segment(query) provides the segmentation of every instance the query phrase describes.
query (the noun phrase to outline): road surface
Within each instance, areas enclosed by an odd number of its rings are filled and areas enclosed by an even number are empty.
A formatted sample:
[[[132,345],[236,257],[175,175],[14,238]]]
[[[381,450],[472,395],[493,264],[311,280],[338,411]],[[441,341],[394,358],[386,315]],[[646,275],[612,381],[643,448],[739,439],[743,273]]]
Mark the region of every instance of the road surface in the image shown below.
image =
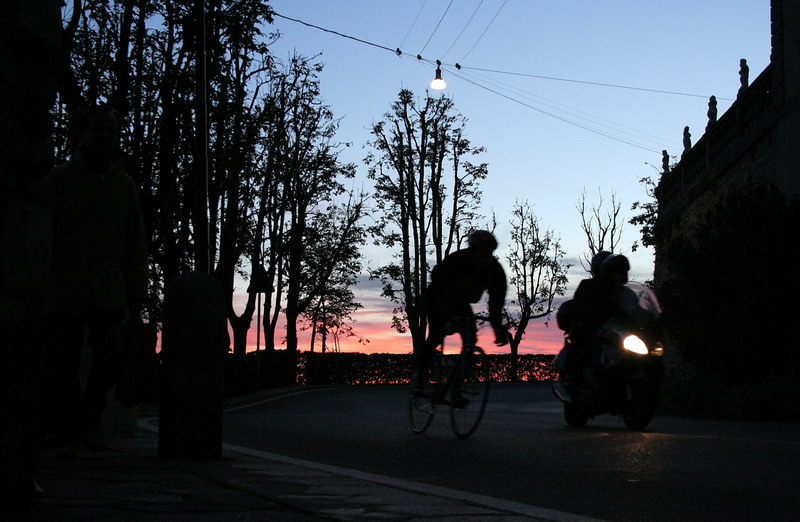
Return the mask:
[[[600,519],[625,521],[634,520],[800,520],[800,424],[722,422],[656,417],[645,432],[630,432],[618,417],[604,416],[591,420],[585,428],[571,428],[564,423],[560,406],[545,383],[493,384],[484,421],[470,439],[460,441],[451,433],[447,409],[438,410],[431,427],[424,435],[413,435],[407,421],[407,388],[403,386],[378,386],[313,388],[231,410],[225,416],[225,442],[239,446],[415,483],[428,484]]]

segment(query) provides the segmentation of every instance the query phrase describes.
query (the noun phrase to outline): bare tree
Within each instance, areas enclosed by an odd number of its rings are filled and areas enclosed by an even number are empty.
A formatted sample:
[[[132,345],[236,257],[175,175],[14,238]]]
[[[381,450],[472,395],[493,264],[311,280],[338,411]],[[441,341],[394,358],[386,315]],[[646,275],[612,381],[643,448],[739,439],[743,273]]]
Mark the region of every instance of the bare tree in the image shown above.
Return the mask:
[[[291,316],[291,300],[287,300],[287,335],[292,332],[292,320],[297,331],[299,318],[312,316],[316,313],[324,325],[340,325],[350,318],[350,313],[361,307],[355,300],[350,288],[355,285],[357,276],[360,272],[362,257],[360,247],[365,243],[365,229],[360,223],[364,215],[364,195],[356,195],[344,204],[331,206],[314,212],[306,232],[304,253],[300,273],[292,276],[300,279],[300,291],[296,303],[297,316]],[[287,337],[287,349],[292,350],[291,339]]]
[[[512,249],[506,256],[510,271],[510,284],[515,288],[515,295],[503,312],[512,334],[510,344],[512,359],[511,378],[516,381],[518,372],[518,363],[517,358],[519,347],[530,321],[550,316],[554,310],[553,305],[555,297],[564,295],[568,281],[567,272],[572,265],[562,262],[565,254],[559,240],[551,230],[542,230],[530,204],[526,202],[516,202],[512,211],[511,228]]]
[[[591,259],[597,253],[603,250],[613,252],[618,251],[618,246],[621,239],[624,225],[620,215],[622,202],[617,199],[616,192],[612,190],[610,205],[606,207],[602,192],[598,189],[599,199],[598,203],[590,208],[587,207],[587,198],[585,188],[581,195],[577,208],[581,218],[581,227],[586,237],[589,252],[584,254],[581,263],[586,272],[591,272]]]
[[[309,247],[307,253],[307,272],[311,274],[323,271],[324,280],[307,285],[309,302],[302,314],[312,332],[312,338],[310,348],[313,352],[317,333],[320,333],[322,352],[327,351],[329,336],[337,347],[340,337],[356,336],[352,324],[351,314],[363,306],[356,301],[352,290],[362,269],[362,255],[360,249],[366,241],[366,228],[358,221],[363,214],[365,197],[360,195],[341,205],[333,205],[318,214],[312,236],[309,237]],[[344,237],[340,237],[335,231],[344,232]],[[363,343],[367,340],[359,338]]]
[[[375,201],[381,214],[371,230],[378,244],[394,250],[395,261],[373,270],[371,276],[383,282],[383,295],[396,303],[391,325],[399,332],[411,331],[413,346],[419,346],[424,342],[427,325],[420,298],[427,286],[429,269],[460,243],[472,227],[480,200],[479,181],[486,177],[488,169],[485,164],[472,164],[467,158],[481,153],[484,149],[473,147],[464,137],[465,118],[455,112],[452,100],[446,97],[427,97],[419,104],[411,91],[403,90],[382,121],[372,127],[374,139],[370,144],[378,153],[368,155],[369,175],[375,182]]]

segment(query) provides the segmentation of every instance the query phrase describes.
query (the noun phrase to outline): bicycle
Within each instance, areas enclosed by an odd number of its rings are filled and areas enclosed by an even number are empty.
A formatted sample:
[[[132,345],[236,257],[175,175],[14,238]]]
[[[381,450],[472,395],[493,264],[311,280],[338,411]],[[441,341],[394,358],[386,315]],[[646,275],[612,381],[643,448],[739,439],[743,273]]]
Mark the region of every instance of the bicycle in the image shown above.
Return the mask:
[[[460,354],[445,355],[443,343],[434,356],[430,379],[425,385],[421,393],[411,392],[409,400],[409,413],[411,429],[416,434],[422,434],[431,423],[437,406],[441,404],[450,407],[451,428],[456,436],[461,439],[469,437],[477,428],[484,413],[488,397],[490,379],[488,362],[485,352],[479,346],[463,347]]]

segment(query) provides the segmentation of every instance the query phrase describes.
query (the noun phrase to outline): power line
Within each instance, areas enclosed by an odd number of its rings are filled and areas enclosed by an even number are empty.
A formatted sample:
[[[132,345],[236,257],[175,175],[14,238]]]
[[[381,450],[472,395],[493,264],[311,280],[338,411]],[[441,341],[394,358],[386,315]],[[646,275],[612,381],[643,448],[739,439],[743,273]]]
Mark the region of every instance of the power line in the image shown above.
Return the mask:
[[[419,17],[428,1],[426,0],[425,0],[417,13],[417,14],[414,20],[408,30],[399,47],[403,47],[409,35],[419,18]]]
[[[464,76],[453,71],[450,71],[451,74],[487,91],[491,92],[506,99],[563,122],[593,133],[646,151],[657,153],[662,151],[653,149],[612,135],[562,117],[541,109],[530,104],[519,100],[508,95],[474,81]]]
[[[483,3],[483,0],[480,1],[480,2],[471,16],[464,26],[459,34],[447,50],[440,56],[443,58],[446,56],[461,37],[476,15]]]
[[[661,90],[612,84],[555,77],[537,75],[524,73],[498,70],[463,66],[456,64],[444,64],[447,65],[452,65],[459,69],[464,69],[510,75],[557,81],[567,82],[607,87],[641,91],[674,95],[695,97],[708,98],[708,96],[704,95],[686,93],[673,91]],[[728,98],[717,97],[718,100],[734,101]]]
[[[453,3],[453,0],[451,0],[436,26],[428,39],[428,40],[421,50],[419,51],[418,55],[422,54],[429,43],[440,26],[443,20]]]
[[[398,49],[394,50],[388,47],[355,37],[348,35],[303,21],[286,16],[273,11],[272,15],[316,29],[342,37],[349,39],[368,45],[389,51],[398,54],[406,54],[408,53],[403,53]]]
[[[608,128],[660,146],[666,143],[674,145],[680,145],[676,141],[666,138],[643,132],[625,125],[600,117],[562,103],[539,96],[516,86],[494,80],[473,72],[472,74],[480,77],[482,81],[493,83],[501,87],[511,91],[516,91],[521,97],[536,101],[538,103],[569,114],[574,117],[591,122],[593,124]],[[463,68],[460,72],[464,73]]]
[[[595,129],[549,112],[482,84],[451,69],[448,73],[480,88],[555,119],[601,136],[647,151],[657,153],[661,151]],[[701,95],[612,84],[537,75],[473,67],[465,67],[457,64],[440,64],[453,67],[457,70],[486,72],[551,80],[607,87],[674,95],[698,97],[707,98]],[[361,43],[392,52],[398,56],[409,56],[432,65],[437,62],[422,57],[421,52],[415,56],[398,48],[394,49],[309,23],[273,12],[275,16]],[[473,47],[479,42],[494,19],[493,18],[482,35]],[[447,12],[446,10],[439,22],[440,24]],[[731,100],[726,98],[717,98],[721,100]],[[499,9],[495,16],[500,13]]]
[[[482,39],[494,21],[502,10],[506,4],[508,0],[505,0],[497,11],[494,16],[486,27],[481,35],[469,51],[464,55],[460,61],[463,61],[472,51]]]
[[[443,66],[454,67],[459,70],[469,70],[550,80],[613,88],[642,91],[647,92],[693,97],[708,98],[707,95],[694,94],[674,91],[662,90],[590,81],[530,74],[519,72],[464,66],[459,63],[442,63]],[[332,34],[391,52],[399,56],[405,55],[433,65],[436,61],[424,58],[419,54],[415,55],[403,51],[399,48],[395,49],[345,34],[274,12],[272,15]],[[730,98],[717,97],[718,100],[729,101],[735,101]]]

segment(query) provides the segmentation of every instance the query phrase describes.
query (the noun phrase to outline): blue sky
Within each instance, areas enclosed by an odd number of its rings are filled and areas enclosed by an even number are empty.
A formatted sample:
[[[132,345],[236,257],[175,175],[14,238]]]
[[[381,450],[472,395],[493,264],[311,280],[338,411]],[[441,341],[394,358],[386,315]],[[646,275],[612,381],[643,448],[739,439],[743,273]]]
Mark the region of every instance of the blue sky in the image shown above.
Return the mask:
[[[694,144],[702,135],[707,121],[708,96],[716,95],[720,117],[728,109],[739,87],[739,59],[747,58],[752,82],[770,62],[770,8],[768,0],[638,1],[448,0],[271,0],[276,13],[408,54],[399,57],[392,52],[277,17],[272,27],[283,34],[272,50],[280,58],[295,52],[318,58],[326,66],[321,76],[322,97],[342,121],[338,140],[352,143],[341,159],[361,165],[371,124],[380,120],[403,87],[423,96],[436,67],[414,57],[443,61],[443,75],[458,111],[468,118],[468,137],[474,145],[488,148],[481,160],[489,164],[489,178],[483,183],[485,215],[494,210],[499,221],[500,256],[510,211],[516,199],[530,200],[542,226],[559,234],[568,257],[577,265],[570,274],[571,290],[584,275],[577,260],[587,249],[576,206],[584,188],[590,205],[616,192],[627,222],[632,202],[647,199],[638,178],[657,175],[653,166],[660,168],[662,148],[679,157],[684,126],[689,126]],[[626,251],[632,261],[631,278],[642,281],[652,276],[652,252],[641,250],[635,253]],[[623,252],[639,237],[638,230],[629,224],[623,232]],[[370,264],[376,265],[380,250],[369,248]],[[658,93],[638,89],[667,91],[698,96]],[[633,88],[617,88],[577,82],[618,85]],[[378,300],[366,295],[367,301],[378,307]]]

